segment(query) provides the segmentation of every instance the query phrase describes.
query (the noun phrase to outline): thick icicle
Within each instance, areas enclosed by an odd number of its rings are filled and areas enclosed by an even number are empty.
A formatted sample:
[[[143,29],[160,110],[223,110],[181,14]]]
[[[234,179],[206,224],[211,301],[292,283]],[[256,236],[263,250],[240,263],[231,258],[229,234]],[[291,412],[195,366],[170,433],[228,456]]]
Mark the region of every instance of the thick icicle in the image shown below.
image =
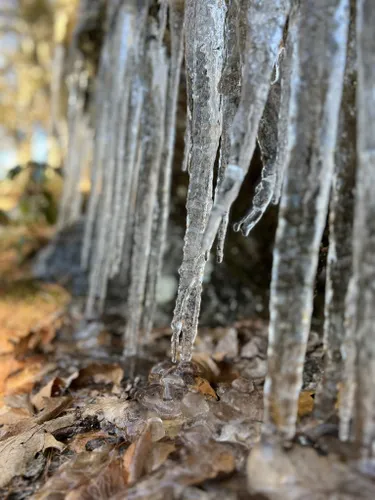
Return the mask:
[[[283,189],[275,247],[271,288],[268,363],[268,373],[265,385],[265,433],[269,434],[278,431],[279,436],[287,439],[294,436],[297,413],[298,398],[302,383],[303,366],[312,313],[314,283],[317,266],[320,243],[326,220],[334,163],[333,155],[335,146],[344,71],[349,12],[348,0],[308,0],[300,3],[299,41],[296,73],[293,77],[290,107],[290,119],[295,122],[296,135],[291,144],[290,158]]]
[[[224,66],[218,90],[222,97],[222,132],[220,146],[220,152],[217,181],[215,192],[215,200],[219,189],[223,180],[229,159],[230,149],[230,130],[239,104],[241,84],[240,29],[240,21],[242,12],[237,0],[230,0],[227,4],[228,9],[226,14],[224,38],[225,46]],[[217,261],[222,263],[224,252],[224,245],[229,218],[229,213],[224,214],[218,231],[217,254]]]
[[[290,8],[291,1],[287,0],[265,0],[261,2],[249,2],[248,13],[248,31],[246,55],[242,77],[241,99],[230,134],[231,145],[228,165],[224,177],[217,194],[203,242],[204,249],[209,251],[221,223],[223,216],[228,213],[239,192],[240,188],[249,166],[255,146],[259,123],[267,100],[273,68],[276,61],[284,27]]]
[[[93,246],[93,240],[95,236],[95,221],[99,214],[100,199],[103,181],[103,174],[105,155],[106,131],[108,127],[108,99],[107,95],[110,81],[110,65],[108,47],[109,41],[107,37],[102,48],[96,85],[94,102],[96,119],[95,124],[94,159],[91,171],[91,189],[84,231],[81,260],[82,267],[87,270],[90,260],[90,251]]]
[[[118,273],[122,247],[121,237],[125,234],[119,230],[124,215],[127,211],[128,193],[127,186],[133,166],[133,162],[126,161],[127,145],[126,141],[129,125],[128,119],[130,114],[131,104],[130,98],[134,68],[137,62],[136,56],[139,45],[139,39],[142,25],[135,0],[123,5],[119,13],[120,35],[120,43],[116,73],[117,77],[117,103],[116,110],[117,134],[114,157],[116,176],[113,206],[113,217],[111,221],[110,248],[111,248],[110,273],[111,277]]]
[[[120,273],[122,283],[128,283],[133,241],[138,183],[141,160],[141,145],[142,141],[141,132],[142,112],[144,104],[145,92],[144,74],[145,70],[144,65],[145,54],[146,24],[149,4],[148,0],[141,3],[138,2],[137,39],[134,48],[134,55],[133,76],[130,97],[130,105],[126,141],[123,183],[122,190],[122,209],[117,231],[117,241],[114,251],[112,266],[112,275]]]
[[[374,3],[370,0],[357,0],[357,27],[356,31],[357,39],[357,68],[358,72],[357,95],[357,166],[358,170],[356,188],[353,251],[353,257],[354,279],[357,284],[357,308],[355,322],[356,360],[356,389],[354,411],[354,433],[357,445],[362,448],[362,455],[368,455],[373,454],[373,446],[375,439],[374,417],[375,413],[375,388],[374,384],[375,372],[375,332],[374,327],[375,285],[375,133],[375,39],[374,34],[375,16]]]
[[[184,242],[183,261],[179,270],[180,278],[178,293],[172,324],[173,333],[172,340],[172,359],[176,361],[178,349],[181,344],[180,359],[186,361],[191,359],[193,343],[197,332],[203,274],[206,261],[206,254],[202,248],[201,242],[212,206],[213,170],[221,132],[221,99],[217,91],[223,65],[225,4],[214,0],[203,2],[199,0],[187,0],[185,8],[185,37],[186,67],[188,87],[188,108],[190,143],[190,149],[187,153],[189,178],[189,185],[187,199],[187,225]]]
[[[97,163],[95,167],[100,175],[101,187],[100,196],[96,189],[98,186],[93,185],[94,191],[93,195],[97,206],[93,207],[98,214],[95,230],[95,246],[91,261],[89,281],[89,292],[86,307],[86,317],[92,317],[96,311],[96,299],[102,294],[102,285],[105,272],[106,250],[106,244],[109,238],[109,223],[111,216],[111,204],[113,188],[114,166],[111,161],[107,166],[107,145],[111,140],[113,132],[111,128],[111,114],[113,107],[113,88],[114,74],[111,70],[115,64],[115,51],[116,33],[113,27],[113,12],[108,13],[110,31],[107,35],[103,49],[102,67],[101,69],[104,74],[104,82],[99,80],[97,100],[102,100],[102,108],[98,114],[98,122],[96,131]],[[91,238],[84,242],[84,252],[85,244],[92,245],[92,232],[94,228],[94,220],[88,219],[87,223],[92,223],[91,230]]]
[[[156,303],[156,288],[161,272],[167,232],[167,226],[169,213],[172,170],[175,140],[176,115],[181,68],[183,56],[183,40],[184,0],[169,0],[169,23],[171,39],[171,52],[167,102],[166,106],[165,143],[162,158],[159,183],[158,204],[159,204],[153,239],[153,246],[149,266],[144,313],[144,325],[147,336],[151,331]]]
[[[240,229],[246,237],[261,218],[274,197],[276,177],[276,165],[278,138],[278,119],[280,104],[281,85],[278,77],[270,89],[267,101],[259,126],[258,137],[258,141],[261,151],[263,168],[260,181],[256,188],[252,206],[248,213],[239,222],[234,225],[234,230],[239,231]]]
[[[324,344],[325,353],[324,372],[322,384],[317,393],[315,400],[315,415],[320,419],[326,419],[334,413],[338,394],[338,386],[342,379],[343,373],[343,362],[346,357],[350,357],[350,353],[345,353],[346,347],[350,341],[348,337],[344,345],[345,327],[346,295],[352,273],[352,251],[355,175],[356,167],[356,120],[355,103],[356,81],[355,52],[355,21],[354,14],[355,8],[353,4],[349,34],[346,67],[344,79],[343,97],[341,106],[335,158],[335,165],[329,217],[329,249],[328,253],[325,301]],[[341,391],[340,398],[341,403],[342,397]]]
[[[152,230],[153,216],[157,195],[157,190],[161,159],[164,141],[165,110],[167,87],[168,65],[164,47],[157,41],[151,39],[147,52],[146,59],[150,81],[148,86],[145,107],[146,116],[144,123],[142,147],[142,168],[140,181],[134,233],[134,245],[132,255],[131,277],[127,309],[127,323],[125,333],[125,341],[124,354],[130,356],[137,353],[137,344],[143,309],[143,305],[148,266],[152,242]]]

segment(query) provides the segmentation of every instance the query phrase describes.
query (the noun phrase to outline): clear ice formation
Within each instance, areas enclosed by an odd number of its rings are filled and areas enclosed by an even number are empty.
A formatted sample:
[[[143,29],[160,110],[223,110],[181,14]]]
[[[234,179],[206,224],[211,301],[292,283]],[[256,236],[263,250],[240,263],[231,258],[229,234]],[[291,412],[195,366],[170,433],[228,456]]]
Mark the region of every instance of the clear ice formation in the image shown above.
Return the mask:
[[[344,71],[349,13],[348,0],[320,0],[312,2],[301,2],[297,23],[298,37],[297,56],[295,60],[297,67],[292,73],[296,80],[292,82],[289,112],[289,119],[294,126],[293,139],[290,143],[289,160],[283,187],[275,246],[271,288],[268,358],[268,372],[265,384],[265,432],[271,434],[275,432],[287,439],[292,438],[295,432],[299,393],[302,386],[303,367],[312,313],[314,284],[317,267],[320,244],[326,221],[334,164],[334,154]]]
[[[335,163],[329,213],[329,247],[327,261],[325,301],[324,342],[325,357],[324,372],[322,383],[317,392],[315,400],[315,416],[319,419],[326,420],[334,413],[336,402],[338,398],[338,388],[344,375],[343,367],[351,357],[351,353],[346,351],[351,341],[348,335],[349,329],[345,325],[347,310],[346,297],[352,273],[352,249],[355,181],[356,177],[356,132],[355,95],[356,91],[355,30],[355,7],[351,4],[351,17],[350,21],[342,102],[340,111],[335,158]],[[340,401],[342,417],[340,422],[346,421],[348,426],[348,418],[344,417],[347,405],[343,406],[343,402],[346,398],[346,384],[342,384],[340,395]],[[346,378],[351,370],[348,366],[346,372]]]
[[[373,315],[375,299],[375,191],[375,137],[374,133],[375,119],[375,38],[373,32],[375,17],[374,4],[369,0],[357,0],[356,24],[357,50],[357,69],[358,73],[357,90],[357,175],[355,205],[353,248],[353,275],[357,288],[354,329],[356,350],[355,365],[355,399],[353,420],[354,438],[366,456],[373,455],[373,445],[375,437],[374,415],[375,403],[375,389],[373,381],[375,374],[375,333],[373,321]]]
[[[220,139],[222,123],[221,98],[217,91],[223,67],[224,43],[224,28],[226,9],[225,3],[214,0],[203,2],[199,0],[185,0],[185,60],[187,84],[189,142],[186,153],[189,182],[186,207],[187,217],[183,254],[183,261],[179,270],[180,279],[172,326],[172,359],[176,362],[179,351],[181,361],[187,361],[191,359],[193,343],[197,334],[203,275],[207,256],[201,245],[201,240],[206,228],[212,205],[213,181],[214,166]]]
[[[203,247],[206,251],[210,250],[223,218],[228,214],[233,203],[237,197],[242,183],[247,172],[255,147],[259,124],[267,99],[271,82],[273,68],[277,60],[279,48],[286,20],[289,13],[291,2],[287,0],[265,0],[261,2],[254,2],[250,0],[245,2],[247,9],[246,15],[247,21],[247,36],[245,53],[243,57],[241,96],[239,105],[230,130],[230,147],[229,160],[222,181],[218,187],[213,208],[203,240]]]
[[[271,286],[268,373],[265,386],[265,435],[290,439],[294,434],[305,352],[312,312],[314,284],[320,245],[329,209],[329,246],[326,285],[324,338],[325,374],[316,397],[315,417],[324,421],[332,416],[339,395],[340,439],[355,439],[367,455],[375,438],[373,418],[375,407],[375,342],[371,316],[375,301],[375,191],[375,39],[373,32],[375,13],[372,0],[160,0],[111,0],[107,2],[105,27],[94,80],[88,71],[87,54],[77,49],[77,35],[69,55],[69,145],[59,223],[61,229],[80,217],[82,200],[77,188],[83,169],[91,162],[91,190],[85,222],[81,265],[90,272],[86,314],[89,319],[104,310],[109,279],[119,280],[127,294],[124,354],[136,355],[141,331],[146,339],[152,328],[156,301],[156,285],[162,270],[169,212],[178,96],[184,56],[187,93],[187,121],[183,167],[189,174],[186,229],[178,292],[172,325],[172,360],[190,361],[197,332],[204,268],[217,235],[217,261],[222,261],[230,210],[239,192],[258,140],[264,167],[248,213],[234,226],[247,236],[270,204],[280,203]],[[100,10],[98,0],[90,18],[94,26]],[[85,98],[95,80],[94,98],[88,104]],[[81,0],[81,12],[87,13],[88,0]],[[56,123],[56,105],[52,105],[52,121]],[[54,96],[60,91],[54,80]]]

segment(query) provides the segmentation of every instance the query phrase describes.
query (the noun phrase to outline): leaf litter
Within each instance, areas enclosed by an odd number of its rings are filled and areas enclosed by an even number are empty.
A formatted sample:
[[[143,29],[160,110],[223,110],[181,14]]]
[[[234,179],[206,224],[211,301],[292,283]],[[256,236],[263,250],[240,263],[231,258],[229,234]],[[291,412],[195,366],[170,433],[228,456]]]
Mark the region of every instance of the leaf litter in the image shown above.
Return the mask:
[[[180,498],[185,499],[240,498],[247,489],[247,475],[253,464],[247,461],[251,449],[257,457],[264,452],[259,444],[263,415],[263,391],[267,346],[267,324],[259,320],[246,320],[225,328],[204,328],[191,362],[175,364],[165,360],[170,347],[168,330],[153,330],[150,342],[144,345],[132,371],[129,361],[123,362],[121,346],[116,344],[116,337],[121,331],[121,325],[84,324],[73,308],[69,308],[57,322],[50,316],[49,335],[40,339],[30,332],[14,349],[13,356],[20,360],[16,372],[8,378],[1,395],[3,403],[0,412],[0,495],[5,498],[66,499],[131,499]],[[309,377],[307,373],[299,400],[299,439],[287,456],[294,475],[290,498],[297,498],[301,492],[314,492],[314,478],[320,469],[327,474],[320,488],[325,495],[333,480],[339,491],[355,487],[343,482],[344,472],[326,472],[334,463],[334,470],[346,470],[347,465],[339,458],[341,451],[332,448],[332,434],[328,439],[326,431],[312,431],[314,397],[319,377]],[[322,364],[322,343],[314,332],[310,337],[306,367],[314,360],[318,367]],[[363,484],[364,491],[372,491],[369,482],[351,469],[352,484]],[[270,488],[264,492],[267,498],[288,498],[283,485],[280,493]],[[82,341],[87,328],[91,331],[89,343]],[[300,470],[299,457],[307,462],[306,469]],[[310,444],[300,452],[301,443]],[[276,477],[282,486],[284,478]],[[323,461],[317,451],[325,456]]]

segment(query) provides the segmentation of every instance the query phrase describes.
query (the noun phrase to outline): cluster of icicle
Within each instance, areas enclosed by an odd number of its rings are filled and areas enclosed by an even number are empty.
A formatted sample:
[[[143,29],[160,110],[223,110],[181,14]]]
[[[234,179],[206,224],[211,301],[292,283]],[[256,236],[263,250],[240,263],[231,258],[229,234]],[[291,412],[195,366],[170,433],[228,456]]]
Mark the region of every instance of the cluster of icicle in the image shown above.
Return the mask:
[[[313,294],[320,244],[329,210],[330,231],[325,318],[325,377],[317,396],[316,415],[323,420],[333,413],[340,385],[340,436],[345,440],[353,435],[367,451],[375,438],[374,416],[375,406],[375,331],[371,317],[375,304],[375,54],[375,11],[372,0],[134,0],[108,1],[107,24],[98,73],[95,106],[96,118],[91,190],[84,236],[83,265],[90,268],[90,287],[87,308],[88,316],[103,308],[109,278],[119,275],[128,291],[125,353],[135,354],[140,330],[150,331],[155,303],[155,290],[162,263],[168,215],[178,87],[184,51],[188,107],[183,167],[188,171],[187,222],[178,293],[172,326],[172,359],[190,361],[197,331],[204,269],[216,235],[218,237],[217,260],[221,261],[230,208],[237,197],[258,141],[263,159],[263,172],[249,212],[234,228],[248,235],[270,203],[281,203],[275,244],[270,306],[269,369],[265,389],[265,430],[289,438],[294,436],[298,401],[313,304]],[[73,84],[71,97],[79,104],[80,82]],[[71,131],[81,107],[73,107]],[[218,169],[216,187],[213,182],[216,164]]]
[[[91,113],[82,110],[84,91],[80,86],[84,74],[78,49],[69,90],[69,126],[70,152],[67,159],[65,187],[60,214],[62,228],[72,222],[78,214],[73,211],[72,200],[77,200],[77,180],[81,174],[77,165],[83,142],[77,134],[87,116],[92,116],[94,135],[91,174],[91,189],[85,222],[82,255],[82,267],[89,270],[89,291],[85,316],[91,318],[103,312],[109,281],[113,278],[119,281],[127,292],[125,344],[125,355],[132,355],[136,353],[140,330],[147,334],[151,331],[155,306],[156,284],[161,271],[167,229],[175,132],[176,111],[183,53],[183,33],[184,7],[182,1],[111,0],[104,3],[106,17],[97,19],[98,23],[106,24],[96,76],[94,96],[91,101]],[[89,4],[84,0],[80,3],[83,10]]]

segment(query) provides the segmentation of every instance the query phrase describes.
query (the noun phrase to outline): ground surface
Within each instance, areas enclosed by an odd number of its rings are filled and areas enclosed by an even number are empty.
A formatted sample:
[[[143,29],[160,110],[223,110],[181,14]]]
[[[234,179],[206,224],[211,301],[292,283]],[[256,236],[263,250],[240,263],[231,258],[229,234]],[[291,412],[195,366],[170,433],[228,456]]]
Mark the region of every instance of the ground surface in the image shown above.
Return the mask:
[[[207,328],[200,331],[192,364],[172,365],[169,360],[170,329],[158,329],[141,349],[138,360],[124,360],[121,355],[122,321],[117,317],[106,318],[105,322],[86,323],[81,314],[81,304],[60,285],[37,282],[30,277],[29,258],[46,239],[39,233],[28,245],[17,246],[18,239],[12,236],[2,250],[2,284],[0,300],[0,322],[2,326],[0,346],[0,498],[69,499],[211,499],[312,498],[374,498],[374,491],[367,464],[366,477],[347,461],[350,454],[337,444],[335,423],[313,428],[307,424],[313,408],[315,387],[320,375],[322,347],[318,334],[311,334],[305,370],[304,389],[300,396],[299,421],[301,432],[290,450],[271,449],[258,444],[263,413],[263,385],[266,368],[267,325],[262,319],[250,318],[224,328]],[[263,496],[248,493],[248,472],[252,487],[263,492]],[[251,459],[247,465],[249,452],[255,446]]]

